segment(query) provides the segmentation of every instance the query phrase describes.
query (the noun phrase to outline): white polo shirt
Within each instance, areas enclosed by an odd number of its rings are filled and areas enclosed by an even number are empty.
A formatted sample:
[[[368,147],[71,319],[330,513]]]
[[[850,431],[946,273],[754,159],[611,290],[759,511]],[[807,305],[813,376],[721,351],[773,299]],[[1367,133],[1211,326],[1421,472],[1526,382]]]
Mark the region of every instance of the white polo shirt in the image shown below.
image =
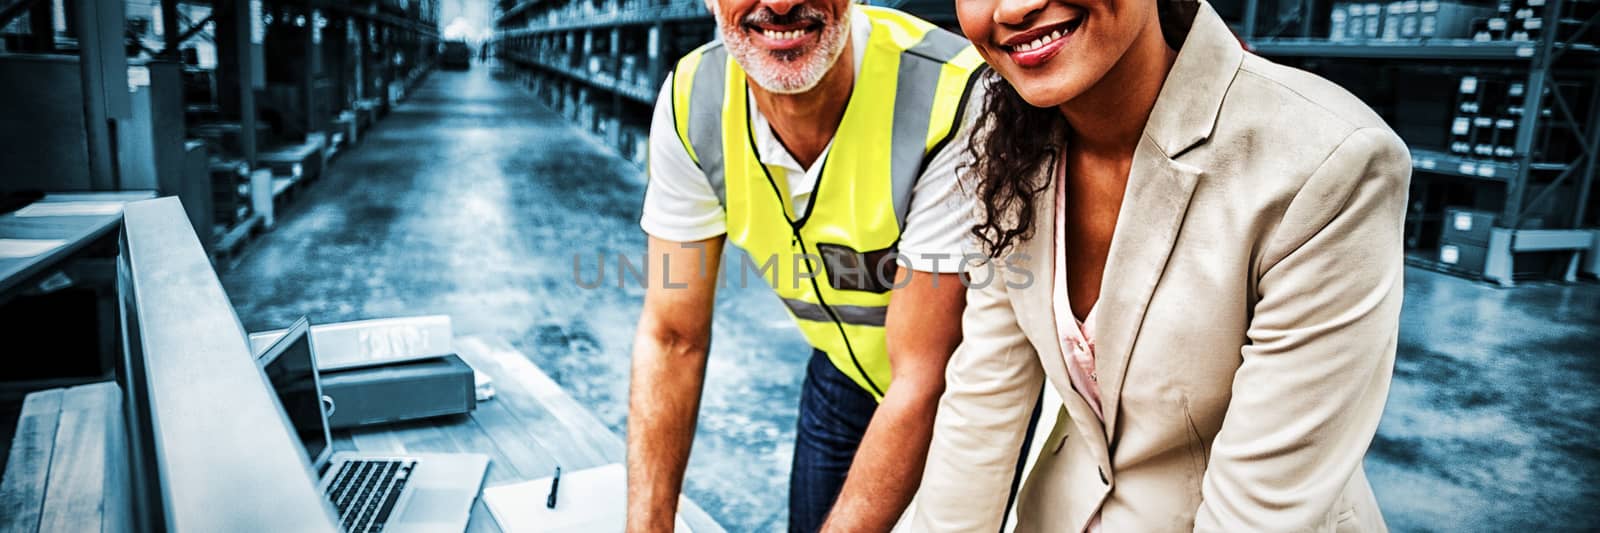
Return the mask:
[[[981,82],[973,86],[959,130],[929,162],[915,185],[898,249],[914,271],[956,273],[961,255],[968,250],[973,206],[973,196],[964,194],[957,176],[958,168],[966,159],[965,151],[972,124],[984,98]],[[724,210],[706,175],[693,161],[676,133],[671,96],[672,79],[669,75],[661,90],[654,110],[649,141],[649,178],[640,226],[649,234],[664,240],[684,242],[703,240],[727,233]],[[832,140],[809,169],[802,167],[777,138],[747,90],[758,159],[769,167],[783,168],[797,213],[806,213]],[[894,80],[862,80],[859,72],[872,25],[864,13],[852,6],[850,15],[853,62],[857,75],[854,83],[880,83]]]

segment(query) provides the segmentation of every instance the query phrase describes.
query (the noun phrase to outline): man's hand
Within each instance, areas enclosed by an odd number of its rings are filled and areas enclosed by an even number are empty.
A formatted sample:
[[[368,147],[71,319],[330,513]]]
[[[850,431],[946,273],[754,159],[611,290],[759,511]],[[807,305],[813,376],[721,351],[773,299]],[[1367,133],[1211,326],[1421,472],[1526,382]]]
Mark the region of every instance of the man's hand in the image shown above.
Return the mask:
[[[902,269],[892,296],[886,321],[888,353],[892,369],[891,384],[871,421],[856,454],[841,493],[823,527],[823,531],[889,531],[910,502],[920,483],[940,395],[944,389],[944,370],[951,355],[961,340],[961,316],[965,303],[965,287],[957,274],[935,274]]]
[[[724,238],[720,236],[688,244],[649,238],[646,272],[670,274],[671,279],[650,278],[634,344],[627,437],[627,531],[634,532],[673,532],[677,504],[695,429],[710,339],[712,312]]]

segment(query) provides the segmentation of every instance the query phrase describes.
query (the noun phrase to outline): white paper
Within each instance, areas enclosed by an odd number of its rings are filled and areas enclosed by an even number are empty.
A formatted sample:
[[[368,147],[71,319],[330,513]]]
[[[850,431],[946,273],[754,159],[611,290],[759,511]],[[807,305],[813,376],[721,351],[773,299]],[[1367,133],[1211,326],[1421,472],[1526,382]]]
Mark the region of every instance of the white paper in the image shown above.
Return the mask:
[[[18,259],[34,257],[45,253],[67,244],[66,240],[42,239],[10,239],[0,238],[0,259]]]
[[[558,503],[555,509],[546,508],[551,482],[550,477],[524,482],[485,488],[482,497],[501,529],[508,533],[536,532],[585,533],[595,532],[624,531],[625,525],[626,474],[621,463],[578,471],[563,472],[558,489]],[[693,533],[680,517],[676,521],[676,532]]]
[[[121,214],[125,202],[117,201],[66,201],[64,202],[36,202],[28,205],[16,211],[14,215],[18,217],[87,216],[108,216]]]

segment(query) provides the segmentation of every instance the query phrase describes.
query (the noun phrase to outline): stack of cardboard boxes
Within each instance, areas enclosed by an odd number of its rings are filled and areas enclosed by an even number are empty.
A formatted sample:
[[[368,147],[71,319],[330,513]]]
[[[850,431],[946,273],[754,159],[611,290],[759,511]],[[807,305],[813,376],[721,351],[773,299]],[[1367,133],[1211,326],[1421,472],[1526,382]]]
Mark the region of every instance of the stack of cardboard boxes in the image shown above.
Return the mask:
[[[1520,109],[1525,85],[1522,81],[1509,81],[1503,78],[1473,75],[1461,77],[1456,96],[1456,113],[1450,127],[1450,151],[1454,154],[1487,158],[1511,158],[1516,155],[1515,144],[1518,123],[1517,116],[1511,113],[1510,108],[1514,106]]]
[[[1334,5],[1330,14],[1330,40],[1342,42],[1355,42],[1376,40],[1394,42],[1435,39],[1460,39],[1472,37],[1473,23],[1486,19],[1495,12],[1492,8],[1448,0],[1407,0],[1388,2],[1341,2]]]
[[[1330,13],[1329,39],[1338,42],[1382,41],[1389,42],[1422,41],[1433,39],[1472,39],[1478,41],[1510,41],[1529,42],[1539,40],[1546,28],[1556,28],[1558,40],[1600,44],[1600,32],[1591,29],[1580,34],[1584,22],[1594,17],[1600,10],[1600,0],[1568,0],[1563,2],[1560,15],[1549,21],[1546,10],[1548,0],[1499,0],[1485,5],[1449,0],[1406,0],[1386,2],[1342,2],[1334,4]]]
[[[1451,269],[1475,276],[1485,275],[1488,260],[1492,230],[1498,217],[1494,212],[1456,207],[1445,209],[1443,229],[1439,241],[1437,258],[1440,263]],[[1513,262],[1514,275],[1518,277],[1548,275],[1548,270],[1558,263],[1559,255],[1552,255],[1547,252],[1517,253],[1517,260]],[[1536,229],[1545,227],[1545,219],[1540,216],[1524,216],[1520,226],[1524,229]]]
[[[1515,160],[1521,155],[1515,147],[1525,110],[1526,85],[1522,78],[1471,75],[1461,77],[1458,86],[1455,111],[1450,127],[1449,151],[1458,155],[1501,160]],[[1570,132],[1564,128],[1541,126],[1534,143],[1534,156],[1537,161],[1564,162],[1575,158],[1581,149]],[[1554,85],[1577,117],[1585,117],[1590,103],[1579,84],[1559,83]],[[1541,122],[1548,124],[1555,114],[1551,86],[1546,86],[1541,111]]]
[[[1496,215],[1490,212],[1460,208],[1451,208],[1445,210],[1443,231],[1439,241],[1438,252],[1438,262],[1462,271],[1478,275],[1483,274],[1486,261],[1488,242]]]
[[[1577,40],[1593,44],[1600,44],[1600,33],[1591,30],[1582,35],[1577,34],[1583,23],[1600,11],[1600,2],[1589,0],[1570,0],[1563,3],[1562,12],[1553,20],[1547,20],[1547,0],[1498,0],[1493,16],[1474,23],[1472,30],[1472,39],[1479,41],[1538,41],[1547,28],[1555,28],[1557,39],[1563,41]]]
[[[252,212],[252,206],[249,189],[251,174],[248,166],[242,161],[211,157],[208,167],[211,182],[213,213],[213,222],[218,225],[217,233],[224,232],[249,218]]]

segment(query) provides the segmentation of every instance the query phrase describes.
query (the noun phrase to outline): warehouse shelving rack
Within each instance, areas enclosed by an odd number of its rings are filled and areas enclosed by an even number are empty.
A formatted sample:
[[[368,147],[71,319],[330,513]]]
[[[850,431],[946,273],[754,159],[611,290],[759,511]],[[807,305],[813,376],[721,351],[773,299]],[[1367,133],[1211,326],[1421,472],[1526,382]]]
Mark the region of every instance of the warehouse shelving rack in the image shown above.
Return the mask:
[[[215,252],[220,256],[232,255],[249,237],[273,226],[276,208],[322,171],[328,161],[341,149],[352,144],[363,129],[432,68],[439,47],[437,0],[158,0],[162,21],[164,47],[155,55],[177,59],[187,40],[198,39],[216,43],[216,68],[186,67],[194,73],[210,70],[213,101],[189,102],[190,122],[219,122],[238,136],[212,147]],[[197,20],[189,20],[190,13],[205,13]],[[190,127],[191,135],[209,126]]]
[[[529,86],[543,103],[572,120],[627,159],[642,167],[646,158],[649,123],[657,94],[675,59],[714,37],[714,23],[702,0],[504,0],[499,3],[493,50],[511,75]]]
[[[82,124],[83,156],[71,159],[76,139],[62,138],[69,128],[55,128],[50,135],[20,135],[7,145],[13,154],[44,153],[43,164],[17,165],[26,179],[6,180],[0,190],[39,191],[151,190],[181,196],[194,224],[213,252],[226,257],[250,236],[272,226],[275,206],[294,196],[300,184],[318,176],[325,162],[430,70],[438,51],[438,0],[126,0],[84,1],[16,0],[0,6],[0,50],[10,71],[32,82],[7,86],[25,102],[36,100],[35,92],[50,95],[48,105],[20,104],[7,110],[43,124]],[[81,66],[78,76],[63,76],[71,65]]]
[[[1246,0],[1239,33],[1256,53],[1278,60],[1347,60],[1386,61],[1389,65],[1449,65],[1467,70],[1484,69],[1515,73],[1525,85],[1520,109],[1526,110],[1518,121],[1514,157],[1508,160],[1484,158],[1413,147],[1412,154],[1417,179],[1438,176],[1462,180],[1476,188],[1504,195],[1490,236],[1483,271],[1469,273],[1506,286],[1512,285],[1516,256],[1527,253],[1565,253],[1567,258],[1560,278],[1575,281],[1582,256],[1600,254],[1600,230],[1596,230],[1593,188],[1600,159],[1600,46],[1580,40],[1586,35],[1600,34],[1600,13],[1572,23],[1576,26],[1570,34],[1561,35],[1559,22],[1529,41],[1482,41],[1469,39],[1343,40],[1316,37],[1316,14],[1326,15],[1330,6],[1323,2],[1319,13],[1316,0],[1275,5],[1283,16],[1275,17],[1271,30],[1261,31],[1262,0]],[[1540,132],[1551,126],[1576,137],[1578,156],[1567,160],[1549,161],[1538,159]],[[1555,215],[1555,227],[1529,228],[1530,207],[1569,194],[1571,201]],[[1574,81],[1588,84],[1589,117],[1578,116],[1563,90],[1548,90],[1559,82]],[[1542,7],[1542,21],[1563,21],[1564,7],[1577,0],[1547,0]],[[1442,267],[1437,260],[1412,252],[1407,262],[1428,267]],[[1279,35],[1292,29],[1299,35],[1288,37]],[[1439,217],[1439,213],[1425,213],[1422,217]],[[1549,102],[1551,114],[1541,113]]]
[[[659,88],[678,57],[713,39],[716,28],[704,0],[502,0],[497,4],[496,35],[492,45],[512,76],[529,85],[544,103],[576,122],[624,157],[642,166],[645,162],[649,123]],[[946,27],[954,27],[953,5],[938,1],[886,0],[867,3],[903,8]]]

